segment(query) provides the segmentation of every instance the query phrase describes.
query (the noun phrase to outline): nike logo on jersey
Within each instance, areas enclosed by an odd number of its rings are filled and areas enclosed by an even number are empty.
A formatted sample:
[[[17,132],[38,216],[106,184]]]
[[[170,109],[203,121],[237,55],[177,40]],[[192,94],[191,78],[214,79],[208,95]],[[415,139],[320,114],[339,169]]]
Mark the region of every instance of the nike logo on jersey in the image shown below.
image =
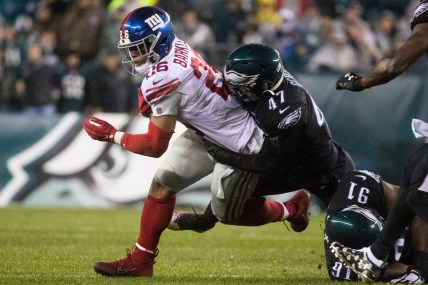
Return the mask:
[[[301,107],[287,115],[278,125],[278,129],[282,130],[292,126],[296,125],[299,120],[300,120],[301,116]]]
[[[282,114],[288,109],[289,109],[289,106],[283,109],[279,109],[279,113]]]
[[[156,85],[164,79],[159,79],[161,80],[155,81],[154,80],[152,84],[155,85]]]
[[[356,172],[359,172],[365,174],[366,178],[367,176],[371,177],[376,180],[377,183],[380,183],[381,179],[379,174],[373,172],[368,170],[359,170]],[[354,175],[357,176],[362,176],[360,175]]]
[[[356,175],[354,176],[362,178],[363,181],[366,180],[366,176],[360,175]]]

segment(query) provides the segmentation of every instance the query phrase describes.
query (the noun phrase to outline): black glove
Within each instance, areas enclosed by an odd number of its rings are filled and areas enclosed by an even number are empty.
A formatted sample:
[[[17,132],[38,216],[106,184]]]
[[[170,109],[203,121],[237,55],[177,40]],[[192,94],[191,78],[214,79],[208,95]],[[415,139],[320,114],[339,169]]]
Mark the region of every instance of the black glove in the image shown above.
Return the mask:
[[[204,139],[205,147],[207,151],[217,162],[250,172],[266,174],[275,171],[275,165],[273,160],[275,156],[271,154],[271,145],[270,140],[266,138],[261,150],[258,154],[243,154],[234,152],[223,148],[209,141]]]
[[[207,152],[215,159],[216,159],[217,153],[218,152],[222,150],[223,150],[223,148],[216,144],[208,140],[204,139],[203,138],[204,145]]]
[[[362,91],[364,88],[361,84],[362,77],[358,75],[355,73],[351,72],[346,74],[338,79],[336,83],[336,89],[339,90]]]

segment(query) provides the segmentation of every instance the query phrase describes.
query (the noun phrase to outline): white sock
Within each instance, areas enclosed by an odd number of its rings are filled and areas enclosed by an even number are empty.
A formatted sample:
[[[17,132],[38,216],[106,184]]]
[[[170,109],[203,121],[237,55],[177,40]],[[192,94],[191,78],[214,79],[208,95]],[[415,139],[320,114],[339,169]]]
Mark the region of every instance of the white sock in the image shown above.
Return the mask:
[[[289,213],[289,212],[284,204],[280,202],[276,202],[279,203],[283,208],[283,218],[282,216],[281,221],[284,221],[287,217],[288,219]]]
[[[368,259],[378,267],[379,267],[379,268],[383,266],[384,262],[383,260],[380,260],[375,257],[372,252],[370,248],[365,248],[365,250],[367,254]]]
[[[150,250],[144,247],[137,243],[135,243],[135,246],[142,251],[155,255],[153,254],[156,254],[156,252]]]

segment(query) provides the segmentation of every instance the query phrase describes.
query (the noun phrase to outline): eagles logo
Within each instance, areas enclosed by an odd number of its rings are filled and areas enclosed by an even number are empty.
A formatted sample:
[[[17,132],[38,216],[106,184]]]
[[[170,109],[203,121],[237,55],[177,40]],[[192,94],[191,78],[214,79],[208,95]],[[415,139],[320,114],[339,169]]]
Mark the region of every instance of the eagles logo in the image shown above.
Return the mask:
[[[259,77],[259,74],[255,75],[246,75],[238,73],[234,71],[230,70],[225,72],[225,80],[234,85],[243,86],[247,86],[252,87],[256,85],[256,82]]]
[[[296,125],[299,120],[300,120],[302,111],[301,110],[301,106],[300,108],[292,112],[285,117],[283,119],[278,125],[278,129],[283,130],[295,125]]]

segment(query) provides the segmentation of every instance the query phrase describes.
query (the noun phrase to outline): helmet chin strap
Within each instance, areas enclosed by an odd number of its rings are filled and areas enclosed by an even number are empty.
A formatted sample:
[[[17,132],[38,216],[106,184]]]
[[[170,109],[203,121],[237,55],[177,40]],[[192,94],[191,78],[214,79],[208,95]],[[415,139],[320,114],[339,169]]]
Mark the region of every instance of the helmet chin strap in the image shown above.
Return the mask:
[[[284,70],[282,67],[282,72],[280,80],[277,80],[279,81],[275,84],[276,85],[272,87],[271,90],[272,91],[276,90],[282,83],[284,79]]]
[[[152,54],[153,55],[149,57],[150,62],[153,63],[157,63],[155,62],[159,61],[160,57],[159,55],[153,52]]]
[[[283,70],[282,75],[280,79],[270,90],[267,90],[263,91],[263,94],[268,93],[273,96],[274,95],[275,95],[274,89],[275,91],[282,83],[284,79],[284,69],[281,70]]]
[[[275,94],[272,90],[265,90],[265,92],[264,90],[262,94],[265,95],[267,93],[272,96],[276,95]]]
[[[149,55],[149,59],[152,64],[157,63],[157,62],[160,58],[160,56],[156,53],[153,51],[161,35],[161,32],[158,32],[155,39],[151,44],[150,49],[148,53]]]

